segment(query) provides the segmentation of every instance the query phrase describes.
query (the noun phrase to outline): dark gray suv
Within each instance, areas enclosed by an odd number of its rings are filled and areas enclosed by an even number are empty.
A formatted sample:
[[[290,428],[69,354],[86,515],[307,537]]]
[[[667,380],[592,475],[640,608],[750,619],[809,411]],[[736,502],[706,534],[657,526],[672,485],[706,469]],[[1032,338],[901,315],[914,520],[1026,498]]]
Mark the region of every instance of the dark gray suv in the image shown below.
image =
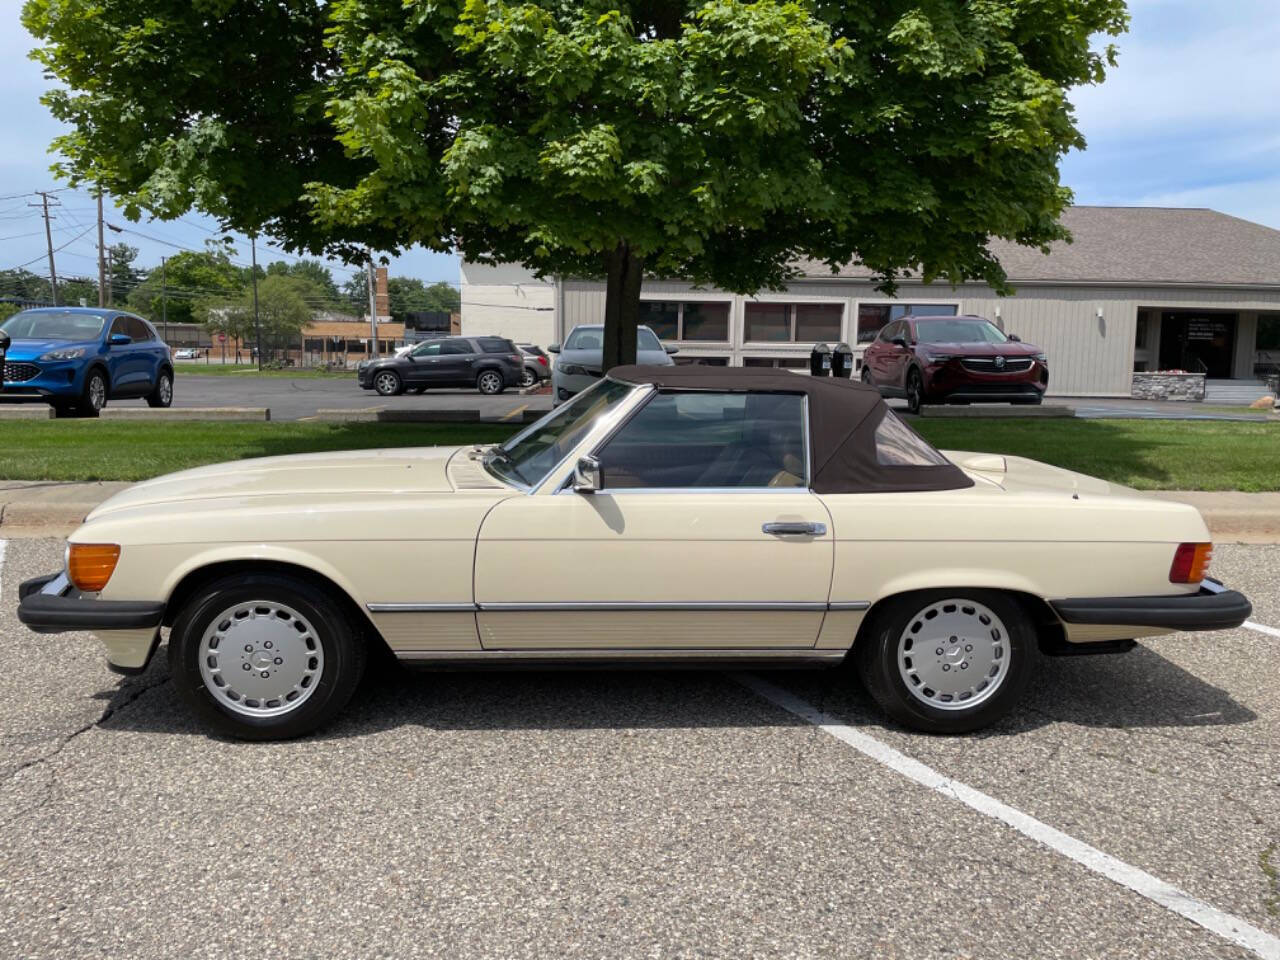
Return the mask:
[[[357,369],[357,381],[362,388],[375,390],[381,396],[393,396],[408,390],[419,394],[432,387],[474,387],[484,394],[499,394],[507,387],[519,385],[523,375],[524,357],[511,340],[494,337],[446,337],[422,343],[401,356],[362,362]]]

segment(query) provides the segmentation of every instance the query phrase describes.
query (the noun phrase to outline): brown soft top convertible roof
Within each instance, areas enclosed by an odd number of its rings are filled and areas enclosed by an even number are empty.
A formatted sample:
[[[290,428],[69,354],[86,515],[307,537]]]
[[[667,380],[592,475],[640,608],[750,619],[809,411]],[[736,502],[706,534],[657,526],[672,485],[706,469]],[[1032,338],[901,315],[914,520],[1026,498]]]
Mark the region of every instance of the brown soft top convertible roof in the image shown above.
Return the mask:
[[[807,376],[780,369],[678,365],[674,366],[623,366],[613,368],[607,376],[626,383],[653,385],[659,389],[789,393],[807,396],[810,423],[811,487],[817,493],[858,493],[955,489],[974,485],[972,480],[954,464],[911,466],[883,464],[877,461],[875,431],[889,411],[876,388],[841,378]]]

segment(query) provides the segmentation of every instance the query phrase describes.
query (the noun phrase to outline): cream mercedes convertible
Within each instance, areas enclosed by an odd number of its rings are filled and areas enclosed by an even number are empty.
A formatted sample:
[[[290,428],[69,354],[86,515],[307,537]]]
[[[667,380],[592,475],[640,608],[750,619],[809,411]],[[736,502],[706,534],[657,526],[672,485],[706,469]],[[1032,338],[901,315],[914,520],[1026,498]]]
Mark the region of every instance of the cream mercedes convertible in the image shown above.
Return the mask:
[[[964,732],[992,723],[1017,703],[1041,654],[1119,653],[1149,634],[1237,627],[1251,612],[1247,599],[1207,578],[1208,532],[1197,510],[1025,459],[933,450],[864,385],[770,370],[623,367],[500,446],[407,449],[266,458],[190,470],[136,485],[100,505],[70,539],[64,570],[21,585],[19,616],[34,631],[93,631],[120,673],[144,670],[168,627],[168,662],[179,691],[212,726],[242,738],[265,739],[302,735],[332,721],[353,695],[371,647],[382,644],[402,660],[430,666],[469,664],[835,665],[851,656],[869,692],[894,719],[922,731]]]

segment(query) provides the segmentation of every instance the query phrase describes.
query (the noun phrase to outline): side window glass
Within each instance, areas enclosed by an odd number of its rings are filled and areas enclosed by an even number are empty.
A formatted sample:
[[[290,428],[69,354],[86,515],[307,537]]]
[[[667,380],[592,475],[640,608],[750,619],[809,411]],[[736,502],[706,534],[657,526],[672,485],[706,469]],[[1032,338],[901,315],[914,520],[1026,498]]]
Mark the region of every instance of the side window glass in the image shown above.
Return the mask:
[[[661,488],[802,488],[807,485],[804,434],[804,404],[802,395],[763,393],[755,394],[698,392],[657,394],[598,452],[605,489]]]
[[[416,348],[413,351],[414,356],[420,357],[427,356],[434,356],[439,354],[441,349],[441,341],[428,342]]]
[[[448,340],[443,342],[441,349],[442,355],[461,355],[470,354],[474,352],[470,343],[463,340]]]
[[[118,334],[127,336],[131,336],[128,326],[128,322],[129,318],[122,316],[118,316],[113,320],[110,330],[110,335],[114,335]]]
[[[126,333],[134,340],[140,342],[150,341],[152,339],[150,331],[144,322],[136,318],[130,317],[126,318]]]
[[[946,458],[906,425],[891,410],[886,412],[874,435],[877,463],[890,466],[934,466],[948,464]]]

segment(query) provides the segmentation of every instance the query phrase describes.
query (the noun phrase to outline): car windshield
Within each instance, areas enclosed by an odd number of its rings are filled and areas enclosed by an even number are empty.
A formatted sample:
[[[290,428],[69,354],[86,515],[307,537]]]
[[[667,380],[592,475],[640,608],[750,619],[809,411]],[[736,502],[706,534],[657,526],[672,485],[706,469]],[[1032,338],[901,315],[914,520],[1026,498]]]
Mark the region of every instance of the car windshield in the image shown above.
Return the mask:
[[[602,379],[550,414],[487,454],[485,460],[486,467],[499,478],[532,487],[542,481],[552,469],[570,453],[599,417],[622,402],[635,386]]]
[[[603,350],[603,327],[578,327],[571,333],[564,346],[565,350]],[[637,351],[654,351],[661,352],[663,348],[660,342],[650,328],[641,326],[637,328]]]
[[[58,311],[26,311],[16,314],[0,325],[1,329],[13,339],[25,339],[71,341],[93,340],[100,336],[106,319],[100,315]]]
[[[1008,341],[1006,335],[990,322],[985,320],[963,320],[952,318],[941,318],[914,321],[918,342],[929,343],[1002,343]]]

